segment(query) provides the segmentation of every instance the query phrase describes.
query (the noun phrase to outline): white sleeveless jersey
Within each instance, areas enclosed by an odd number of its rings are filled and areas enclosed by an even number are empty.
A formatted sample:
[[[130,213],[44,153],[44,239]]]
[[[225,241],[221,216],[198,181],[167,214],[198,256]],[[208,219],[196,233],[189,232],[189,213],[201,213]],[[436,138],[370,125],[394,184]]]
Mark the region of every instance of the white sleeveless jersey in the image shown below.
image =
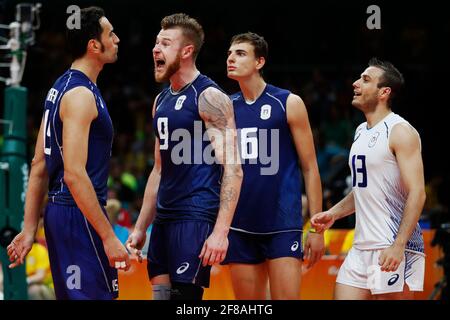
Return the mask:
[[[389,147],[389,138],[394,126],[400,123],[409,123],[397,114],[392,112],[371,128],[367,128],[367,122],[361,124],[356,130],[353,144],[350,151],[349,164],[352,175],[353,190],[355,202],[356,222],[354,242],[354,247],[361,250],[379,249],[391,246],[397,236],[405,205],[407,194],[400,177],[400,171],[395,157]],[[424,244],[421,230],[418,224],[406,246],[405,250],[424,253]]]

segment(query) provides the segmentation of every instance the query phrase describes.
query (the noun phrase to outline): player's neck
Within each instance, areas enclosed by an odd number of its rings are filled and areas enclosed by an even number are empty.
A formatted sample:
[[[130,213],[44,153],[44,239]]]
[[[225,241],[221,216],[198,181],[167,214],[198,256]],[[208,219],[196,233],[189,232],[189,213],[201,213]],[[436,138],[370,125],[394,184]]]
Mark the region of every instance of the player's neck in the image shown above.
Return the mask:
[[[368,129],[373,127],[379,122],[384,119],[387,115],[391,113],[393,111],[388,107],[378,107],[380,108],[376,108],[373,110],[365,112],[365,115],[367,122]]]
[[[97,62],[93,61],[92,60],[85,57],[81,57],[83,58],[77,59],[72,63],[71,68],[79,71],[83,73],[95,84],[97,83],[97,78],[99,74],[103,67],[103,65],[99,65]]]
[[[266,83],[262,77],[258,75],[259,76],[253,76],[247,79],[244,79],[239,81],[239,85],[243,95],[244,99],[248,102],[252,102],[259,98],[265,89],[266,85]]]
[[[170,83],[172,91],[177,92],[179,91],[187,85],[191,83],[195,80],[199,73],[199,72],[195,66],[194,66],[190,68],[180,68],[170,79]]]

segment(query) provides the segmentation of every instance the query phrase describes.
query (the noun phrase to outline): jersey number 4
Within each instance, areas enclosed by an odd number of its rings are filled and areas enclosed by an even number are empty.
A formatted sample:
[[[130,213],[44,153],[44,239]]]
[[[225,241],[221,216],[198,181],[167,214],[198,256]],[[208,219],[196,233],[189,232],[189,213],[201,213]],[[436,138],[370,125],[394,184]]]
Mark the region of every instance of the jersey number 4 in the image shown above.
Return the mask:
[[[50,124],[48,120],[50,110],[46,109],[48,110],[45,110],[44,119],[44,153],[47,155],[51,155],[50,138],[51,137]]]
[[[353,187],[357,186],[363,188],[367,187],[367,175],[366,160],[366,156],[364,155],[353,155],[352,158],[352,169]]]

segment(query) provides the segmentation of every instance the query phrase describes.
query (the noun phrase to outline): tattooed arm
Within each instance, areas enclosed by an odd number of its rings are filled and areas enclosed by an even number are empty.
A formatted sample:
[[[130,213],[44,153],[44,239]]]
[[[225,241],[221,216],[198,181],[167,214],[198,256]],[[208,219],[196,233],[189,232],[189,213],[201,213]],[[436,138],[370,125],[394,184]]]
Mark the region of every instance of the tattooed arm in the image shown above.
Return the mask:
[[[199,257],[203,260],[204,266],[222,262],[224,260],[228,247],[228,233],[239,197],[243,176],[237,145],[237,134],[232,103],[229,97],[216,88],[209,87],[200,94],[198,105],[200,115],[204,122],[217,159],[224,169],[220,194],[220,206],[215,226],[212,233],[205,242]]]

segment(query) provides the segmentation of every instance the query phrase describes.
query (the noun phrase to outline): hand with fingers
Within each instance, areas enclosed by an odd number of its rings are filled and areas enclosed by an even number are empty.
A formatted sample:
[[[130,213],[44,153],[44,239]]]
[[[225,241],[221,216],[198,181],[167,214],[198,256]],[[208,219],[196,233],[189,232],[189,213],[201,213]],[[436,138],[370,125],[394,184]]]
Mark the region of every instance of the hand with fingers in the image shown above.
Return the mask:
[[[114,235],[105,239],[103,242],[103,244],[110,266],[120,270],[128,271],[130,267],[130,259],[126,249],[117,237]]]
[[[34,241],[34,233],[24,232],[26,231],[21,231],[12,241],[7,247],[7,253],[9,257],[10,263],[9,268],[14,268],[24,263],[26,256],[32,248]]]
[[[335,220],[335,218],[333,214],[329,211],[326,211],[315,214],[311,219],[311,224],[314,229],[315,227],[315,229],[317,233],[321,233],[328,229],[334,224]]]
[[[127,241],[126,242],[126,247],[130,253],[136,257],[140,264],[143,260],[142,252],[141,250],[143,247],[145,243],[146,239],[146,232],[144,231],[139,230],[135,229],[129,236]]]
[[[381,271],[392,272],[396,271],[400,264],[404,258],[405,249],[404,246],[398,245],[395,242],[392,246],[382,250],[379,257],[378,262],[381,267]]]
[[[224,260],[227,252],[229,243],[227,235],[222,233],[213,231],[213,233],[208,237],[203,246],[199,257],[202,261],[202,265],[205,266],[220,263]]]
[[[321,259],[325,251],[325,246],[323,233],[315,233],[309,232],[306,238],[304,253],[305,253],[305,259],[308,260],[307,268],[310,268]]]

